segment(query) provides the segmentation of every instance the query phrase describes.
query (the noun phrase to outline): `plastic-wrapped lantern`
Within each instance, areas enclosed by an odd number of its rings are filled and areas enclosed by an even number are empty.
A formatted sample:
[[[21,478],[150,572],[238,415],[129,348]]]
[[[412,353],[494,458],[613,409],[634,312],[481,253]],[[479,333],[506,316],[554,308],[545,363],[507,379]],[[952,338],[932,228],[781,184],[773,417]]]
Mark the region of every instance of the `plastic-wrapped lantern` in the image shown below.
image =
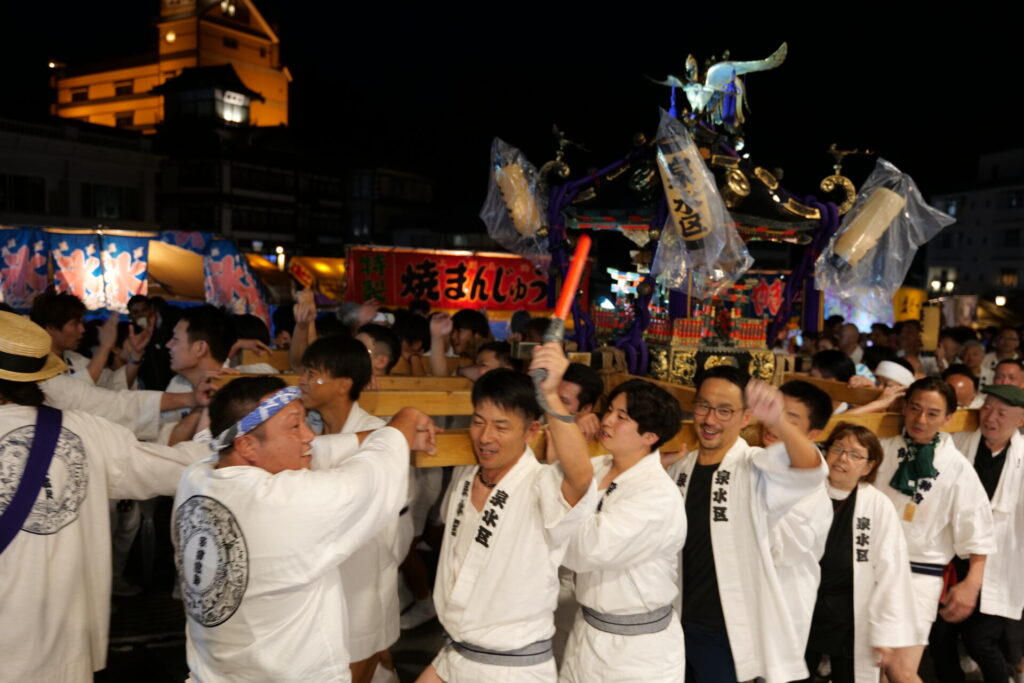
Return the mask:
[[[531,190],[530,184],[522,168],[517,161],[495,169],[495,179],[500,190],[509,215],[517,232],[522,235],[528,237],[534,236],[542,225],[540,209]]]
[[[867,199],[862,209],[835,243],[834,251],[829,260],[835,268],[854,267],[872,250],[906,204],[905,198],[885,187],[878,187]]]

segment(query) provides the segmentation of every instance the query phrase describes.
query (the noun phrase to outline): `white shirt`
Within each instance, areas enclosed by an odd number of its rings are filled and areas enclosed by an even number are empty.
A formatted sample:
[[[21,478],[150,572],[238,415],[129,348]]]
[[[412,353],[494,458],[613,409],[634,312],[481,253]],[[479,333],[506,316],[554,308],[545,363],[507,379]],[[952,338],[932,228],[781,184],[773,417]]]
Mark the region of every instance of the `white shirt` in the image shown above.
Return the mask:
[[[726,454],[715,474],[712,486],[712,494],[710,516],[711,536],[721,603],[738,680],[748,680],[760,676],[770,683],[803,679],[807,674],[803,659],[804,653],[791,620],[770,552],[771,531],[786,511],[823,483],[827,467],[808,469],[792,468],[783,444],[775,444],[767,450],[750,446],[739,437]],[[688,480],[697,461],[698,451],[694,450],[669,467],[668,472],[679,487],[685,501]]]
[[[1024,436],[1015,431],[1007,447],[1002,473],[990,503],[996,550],[990,553],[986,560],[980,604],[980,609],[983,613],[1018,620],[1024,607],[1024,583],[1021,579],[1021,569],[1024,565]],[[981,431],[961,432],[953,435],[954,442],[966,456],[969,463],[973,466],[982,437]]]
[[[67,410],[63,412],[61,433],[44,485],[26,523],[0,557],[0,641],[3,652],[0,680],[22,683],[92,682],[92,673],[105,667],[110,614],[111,560],[109,499],[143,499],[172,493],[185,466],[209,450],[192,442],[171,448],[138,442],[127,429],[85,413]],[[0,406],[0,505],[4,509],[20,480],[34,430],[36,409],[9,404]],[[81,382],[66,377],[70,383],[86,386]]]
[[[878,647],[900,648],[916,645],[915,610],[907,550],[897,514],[885,496],[868,483],[858,486],[852,523],[854,541],[852,546],[854,577],[853,596],[854,618],[854,676],[856,683],[878,683],[880,674],[872,648]]]
[[[404,557],[396,558],[396,545],[400,522],[409,515],[397,516],[387,522],[383,528],[342,562],[339,568],[348,612],[347,648],[352,661],[359,661],[387,648],[398,640],[400,633],[398,587],[398,566]],[[354,402],[340,433],[347,434],[382,428],[387,422],[368,413]]]
[[[603,614],[638,615],[671,605],[678,594],[678,560],[686,535],[685,508],[676,488],[660,463],[660,451],[656,450],[616,477],[600,495],[599,509],[583,523],[572,539],[564,560],[565,566],[576,571],[575,592],[578,603]],[[565,683],[623,679],[681,683],[685,676],[684,638],[677,613],[672,614],[668,627],[653,633],[624,636],[604,632],[589,625],[577,611],[575,624],[567,645],[559,680]],[[602,481],[612,466],[612,455],[593,460],[595,481]],[[652,650],[661,655],[651,658]]]
[[[397,516],[406,492],[409,450],[405,439],[399,431],[386,427],[369,436],[360,448],[356,436],[336,435],[314,438],[313,469],[269,473],[259,468],[244,466],[217,468],[215,455],[186,469],[175,496],[174,538],[187,618],[187,660],[196,681],[350,682],[349,657],[346,649],[345,598],[337,565]]]
[[[160,407],[162,391],[110,391],[65,375],[58,375],[38,384],[44,390],[46,405],[63,410],[79,410],[93,414],[130,429],[139,440],[156,440],[160,426]]]
[[[576,598],[579,603],[602,613],[623,615],[649,612],[673,603],[678,591],[678,555],[685,541],[686,529],[685,510],[677,490],[661,465],[659,452],[655,451],[618,476],[605,492],[599,492],[601,509],[584,522],[569,545],[563,564],[576,572]],[[601,481],[612,465],[612,455],[593,460],[595,481]]]
[[[820,561],[824,551],[833,516],[833,506],[823,483],[819,488],[792,507],[772,530],[771,550],[778,577],[784,594],[790,599],[788,605],[797,636],[806,646],[821,576]]]
[[[992,517],[987,496],[975,471],[954,445],[948,434],[940,433],[940,441],[935,450],[933,465],[938,474],[935,478],[919,481],[917,497],[906,495],[891,487],[890,483],[899,463],[899,451],[906,447],[902,435],[881,439],[885,457],[878,469],[874,484],[893,504],[900,519],[907,543],[910,562],[946,565],[955,555],[966,559],[970,554],[988,555],[996,550],[992,526]],[[912,514],[912,522],[906,519]]]
[[[479,466],[457,467],[445,503],[445,532],[434,592],[434,601],[441,624],[453,640],[497,651],[516,650],[554,635],[553,617],[559,586],[558,569],[570,539],[596,506],[596,490],[592,482],[586,495],[571,509],[562,497],[561,486],[564,476],[560,466],[540,464],[529,447],[490,493],[477,522],[471,525],[465,509],[473,507],[470,492]],[[455,547],[472,538],[460,563],[456,558]]]

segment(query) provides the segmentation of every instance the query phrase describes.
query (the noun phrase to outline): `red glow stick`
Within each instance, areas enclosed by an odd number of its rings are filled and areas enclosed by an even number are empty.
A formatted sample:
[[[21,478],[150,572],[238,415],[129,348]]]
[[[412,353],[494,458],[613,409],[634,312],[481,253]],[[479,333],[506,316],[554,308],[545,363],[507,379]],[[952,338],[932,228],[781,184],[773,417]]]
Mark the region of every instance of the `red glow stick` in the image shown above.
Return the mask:
[[[567,319],[580,282],[591,245],[590,235],[579,235],[577,244],[553,314],[554,318]]]

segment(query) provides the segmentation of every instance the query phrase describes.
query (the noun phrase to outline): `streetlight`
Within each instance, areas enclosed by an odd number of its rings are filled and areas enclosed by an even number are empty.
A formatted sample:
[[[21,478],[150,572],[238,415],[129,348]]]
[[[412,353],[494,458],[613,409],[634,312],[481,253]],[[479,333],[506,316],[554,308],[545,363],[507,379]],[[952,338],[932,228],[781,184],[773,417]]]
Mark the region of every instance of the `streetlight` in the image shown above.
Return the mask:
[[[1000,307],[1005,306],[1006,302],[1006,297],[1002,295],[997,295],[995,298],[995,304]]]

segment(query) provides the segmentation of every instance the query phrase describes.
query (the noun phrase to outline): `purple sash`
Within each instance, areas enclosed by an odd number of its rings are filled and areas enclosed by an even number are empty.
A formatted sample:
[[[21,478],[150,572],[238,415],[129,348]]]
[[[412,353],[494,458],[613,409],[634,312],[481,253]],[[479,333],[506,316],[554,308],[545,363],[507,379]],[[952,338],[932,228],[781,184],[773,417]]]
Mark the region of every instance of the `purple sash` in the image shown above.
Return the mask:
[[[20,530],[31,511],[45,480],[60,433],[62,422],[62,412],[48,406],[39,406],[35,426],[34,436],[23,474],[16,490],[8,506],[0,515],[0,554],[4,551]]]

